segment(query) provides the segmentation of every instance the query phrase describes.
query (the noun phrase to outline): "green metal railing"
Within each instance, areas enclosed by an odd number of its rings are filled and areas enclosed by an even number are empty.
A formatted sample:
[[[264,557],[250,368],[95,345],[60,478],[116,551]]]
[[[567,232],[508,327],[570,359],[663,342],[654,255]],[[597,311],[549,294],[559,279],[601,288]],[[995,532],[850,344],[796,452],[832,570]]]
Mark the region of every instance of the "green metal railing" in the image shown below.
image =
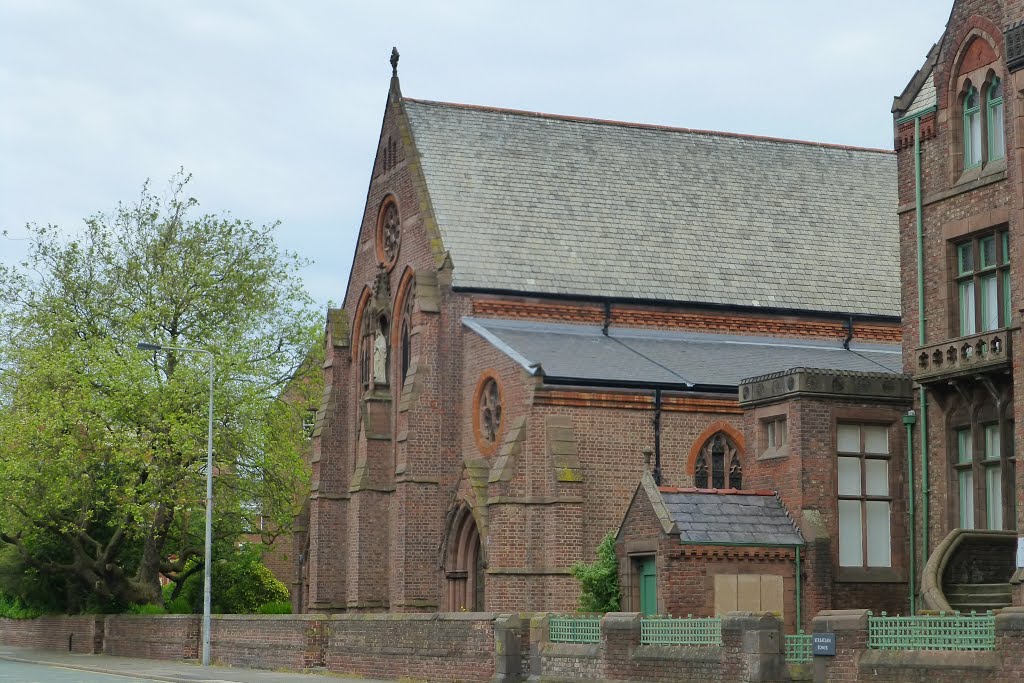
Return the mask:
[[[549,635],[549,641],[555,643],[599,643],[601,639],[601,616],[551,616],[548,621]]]
[[[785,635],[785,661],[795,663],[804,663],[812,661],[812,636],[809,634],[804,634],[802,630],[795,635]]]
[[[888,615],[884,612],[879,616],[869,616],[868,633],[868,647],[875,649],[898,650],[995,650],[995,617],[990,611],[983,615],[972,612],[969,616],[958,613],[901,617]]]
[[[641,645],[679,645],[702,646],[718,646],[722,645],[721,632],[721,618],[695,618],[691,616],[684,618],[669,618],[654,617],[641,619]]]

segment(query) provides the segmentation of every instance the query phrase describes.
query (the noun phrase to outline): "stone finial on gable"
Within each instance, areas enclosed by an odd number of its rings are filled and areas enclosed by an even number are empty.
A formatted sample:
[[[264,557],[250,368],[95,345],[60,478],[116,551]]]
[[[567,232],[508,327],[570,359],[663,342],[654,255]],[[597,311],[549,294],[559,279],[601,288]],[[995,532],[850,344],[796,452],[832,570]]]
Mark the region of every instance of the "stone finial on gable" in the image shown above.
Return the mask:
[[[393,70],[392,77],[397,79],[397,69],[400,57],[400,53],[398,52],[397,47],[393,47],[391,53],[390,60],[389,60]]]

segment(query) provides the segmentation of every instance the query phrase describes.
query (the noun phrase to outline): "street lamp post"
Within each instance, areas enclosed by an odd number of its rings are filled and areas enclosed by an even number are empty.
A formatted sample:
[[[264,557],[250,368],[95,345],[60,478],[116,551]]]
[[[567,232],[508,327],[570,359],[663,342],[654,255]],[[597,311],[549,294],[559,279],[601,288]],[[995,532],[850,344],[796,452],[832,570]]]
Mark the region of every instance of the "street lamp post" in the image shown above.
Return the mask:
[[[204,576],[202,665],[207,667],[210,663],[211,624],[211,583],[213,484],[213,426],[214,404],[214,356],[212,352],[205,349],[170,346],[140,342],[136,345],[139,350],[162,351],[166,350],[207,354],[209,362],[209,395],[208,428],[208,446],[206,472],[206,501],[204,559]]]

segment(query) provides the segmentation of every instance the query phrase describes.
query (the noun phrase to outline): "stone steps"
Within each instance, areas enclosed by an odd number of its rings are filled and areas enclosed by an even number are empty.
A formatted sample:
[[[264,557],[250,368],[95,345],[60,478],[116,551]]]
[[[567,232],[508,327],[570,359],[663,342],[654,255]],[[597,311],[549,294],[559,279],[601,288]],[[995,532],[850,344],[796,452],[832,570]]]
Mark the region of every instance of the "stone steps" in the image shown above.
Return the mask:
[[[945,587],[945,597],[952,608],[963,613],[968,613],[972,611],[982,612],[1009,607],[1012,603],[1011,587],[1009,583],[995,583],[993,584],[950,584]]]

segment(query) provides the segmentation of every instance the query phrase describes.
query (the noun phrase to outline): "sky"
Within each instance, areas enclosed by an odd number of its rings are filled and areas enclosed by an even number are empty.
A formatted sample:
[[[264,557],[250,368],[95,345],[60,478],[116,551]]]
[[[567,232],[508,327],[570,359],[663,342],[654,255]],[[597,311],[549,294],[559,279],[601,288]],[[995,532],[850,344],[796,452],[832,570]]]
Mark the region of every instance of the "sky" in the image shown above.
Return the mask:
[[[68,235],[80,230],[83,218],[135,198],[147,177],[161,188],[181,166],[194,175],[190,193],[205,211],[266,223],[279,220],[278,244],[316,262],[301,273],[318,306],[342,300],[362,215],[389,84],[391,47],[399,47],[402,94],[417,98],[892,149],[892,104],[943,32],[952,0],[761,0],[646,2],[551,0],[399,0],[367,2],[340,0],[0,0],[0,233],[0,261],[12,262],[25,255],[25,223],[55,224]]]

